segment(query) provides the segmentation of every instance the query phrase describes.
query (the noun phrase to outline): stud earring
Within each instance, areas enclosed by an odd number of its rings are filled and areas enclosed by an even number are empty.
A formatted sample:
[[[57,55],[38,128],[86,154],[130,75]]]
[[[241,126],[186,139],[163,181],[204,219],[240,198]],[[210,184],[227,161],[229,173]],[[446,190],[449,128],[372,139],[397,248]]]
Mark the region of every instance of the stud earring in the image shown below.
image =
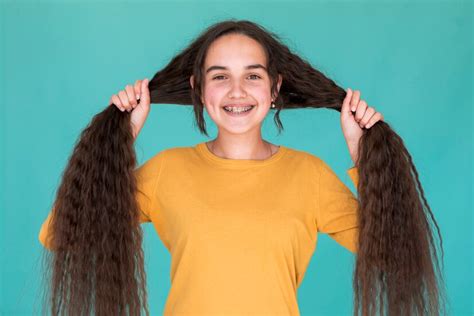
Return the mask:
[[[272,101],[271,106],[271,108],[275,108],[276,107],[274,103]]]

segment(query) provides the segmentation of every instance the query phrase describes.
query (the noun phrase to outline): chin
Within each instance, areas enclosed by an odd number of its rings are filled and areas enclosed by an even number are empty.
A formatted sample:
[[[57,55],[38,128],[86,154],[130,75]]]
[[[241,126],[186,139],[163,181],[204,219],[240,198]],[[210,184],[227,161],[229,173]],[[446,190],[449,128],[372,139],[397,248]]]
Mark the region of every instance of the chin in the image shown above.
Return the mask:
[[[240,134],[244,134],[250,131],[261,127],[261,124],[254,124],[250,125],[248,124],[244,124],[240,126],[236,125],[229,126],[229,124],[220,124],[218,126],[220,130],[224,130],[226,133],[231,134],[236,134],[236,135]]]

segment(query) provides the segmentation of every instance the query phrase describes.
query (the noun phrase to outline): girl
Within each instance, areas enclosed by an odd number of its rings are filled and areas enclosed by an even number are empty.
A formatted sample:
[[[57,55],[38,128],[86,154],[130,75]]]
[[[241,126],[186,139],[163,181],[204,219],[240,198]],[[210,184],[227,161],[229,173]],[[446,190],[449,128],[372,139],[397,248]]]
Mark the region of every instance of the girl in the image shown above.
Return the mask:
[[[344,90],[294,54],[261,26],[248,21],[224,21],[209,28],[151,80],[138,80],[110,98],[113,106],[98,115],[83,134],[67,169],[53,209],[40,232],[40,240],[45,247],[56,250],[53,278],[53,310],[59,310],[62,297],[59,289],[65,282],[57,276],[67,274],[77,283],[65,287],[72,293],[64,308],[73,313],[93,307],[98,314],[140,313],[140,306],[144,305],[147,314],[145,283],[139,223],[151,222],[171,255],[171,287],[164,310],[164,315],[299,314],[296,293],[317,243],[317,232],[326,233],[357,256],[354,278],[355,302],[354,312],[371,315],[385,308],[390,315],[439,312],[437,285],[431,257],[432,239],[420,197],[413,192],[417,185],[408,173],[413,168],[402,155],[408,155],[398,138],[383,121],[383,115],[360,98],[360,91]],[[307,106],[332,108],[339,111],[342,130],[354,165],[348,172],[359,193],[358,200],[324,161],[314,155],[263,140],[261,132],[262,123],[269,111],[274,110],[277,126],[282,127],[278,115],[281,109]],[[204,108],[219,129],[215,139],[188,147],[169,148],[160,152],[130,174],[135,159],[132,147],[150,111],[150,103],[193,104],[199,130],[207,135],[203,114]],[[136,264],[140,273],[137,281],[133,273]],[[372,138],[364,135],[376,127]]]

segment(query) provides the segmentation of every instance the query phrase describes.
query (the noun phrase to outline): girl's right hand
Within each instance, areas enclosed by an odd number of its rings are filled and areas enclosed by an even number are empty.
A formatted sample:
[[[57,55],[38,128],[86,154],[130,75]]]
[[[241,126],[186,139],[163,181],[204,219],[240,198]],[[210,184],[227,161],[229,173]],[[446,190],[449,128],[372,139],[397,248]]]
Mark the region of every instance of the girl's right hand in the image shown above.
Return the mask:
[[[150,111],[150,95],[148,85],[149,81],[146,77],[144,80],[137,80],[134,85],[127,85],[124,90],[119,91],[117,94],[112,95],[109,102],[110,105],[114,104],[119,109],[123,112],[126,111],[131,112],[131,120],[133,135],[134,138],[136,138],[143,126]],[[138,104],[138,99],[140,100]]]

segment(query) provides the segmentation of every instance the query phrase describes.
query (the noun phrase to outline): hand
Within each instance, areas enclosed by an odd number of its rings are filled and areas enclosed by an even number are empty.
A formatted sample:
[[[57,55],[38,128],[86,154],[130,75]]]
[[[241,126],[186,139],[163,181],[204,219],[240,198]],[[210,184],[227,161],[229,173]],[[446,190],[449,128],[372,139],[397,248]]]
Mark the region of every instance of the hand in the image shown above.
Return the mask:
[[[137,137],[145,122],[150,110],[150,95],[148,85],[149,81],[146,77],[144,80],[137,80],[134,85],[127,85],[124,90],[119,91],[119,93],[111,96],[109,103],[110,105],[114,104],[119,109],[123,112],[125,111],[131,112],[131,120],[133,135],[134,139]],[[139,104],[137,100],[140,100]]]
[[[358,153],[357,151],[360,138],[363,133],[363,128],[369,129],[377,122],[380,120],[384,120],[383,116],[380,112],[376,112],[375,108],[368,106],[364,100],[360,100],[360,90],[353,91],[348,88],[346,96],[343,101],[341,112],[341,125],[344,136],[350,152],[351,157],[354,163],[356,163],[358,157]]]

